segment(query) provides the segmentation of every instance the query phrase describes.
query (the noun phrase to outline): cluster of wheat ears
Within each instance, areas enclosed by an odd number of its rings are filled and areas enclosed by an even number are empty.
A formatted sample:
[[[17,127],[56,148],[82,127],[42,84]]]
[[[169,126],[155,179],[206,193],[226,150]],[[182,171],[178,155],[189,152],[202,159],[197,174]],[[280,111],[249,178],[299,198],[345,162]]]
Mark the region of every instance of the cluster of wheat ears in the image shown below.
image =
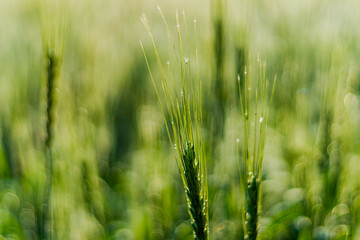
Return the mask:
[[[164,62],[161,58],[146,16],[142,15],[141,20],[150,38],[158,67],[160,77],[154,76],[144,45],[140,42],[151,79],[155,89],[162,113],[169,140],[171,144],[185,191],[189,213],[195,240],[209,239],[208,185],[207,180],[206,154],[204,148],[202,113],[202,84],[198,74],[198,50],[196,40],[196,31],[197,21],[194,19],[192,30],[188,26],[184,11],[181,18],[176,12],[177,39],[173,40],[169,26],[159,6],[158,9],[166,28],[168,37],[169,56],[173,56],[173,61]],[[245,69],[244,79],[240,79],[240,74],[238,78],[242,119],[242,139],[241,156],[239,161],[240,179],[245,206],[243,206],[244,212],[243,221],[245,233],[245,239],[257,239],[260,198],[260,191],[262,167],[266,132],[270,106],[276,79],[274,81],[270,97],[268,97],[268,85],[266,77],[266,65],[259,60],[258,61],[255,77],[253,77],[251,68]],[[190,41],[190,31],[195,38]],[[237,139],[238,144],[241,139]]]

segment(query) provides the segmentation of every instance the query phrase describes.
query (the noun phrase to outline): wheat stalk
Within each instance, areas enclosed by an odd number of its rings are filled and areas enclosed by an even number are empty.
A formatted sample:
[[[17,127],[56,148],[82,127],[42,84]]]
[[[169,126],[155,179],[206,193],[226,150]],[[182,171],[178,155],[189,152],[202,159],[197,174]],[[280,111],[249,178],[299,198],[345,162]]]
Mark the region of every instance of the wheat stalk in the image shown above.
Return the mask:
[[[42,27],[43,49],[45,53],[46,73],[46,134],[44,144],[44,149],[46,160],[45,166],[46,170],[46,178],[40,211],[38,215],[41,219],[38,219],[39,223],[38,224],[40,239],[52,239],[54,220],[51,211],[51,196],[53,180],[53,156],[52,152],[54,136],[55,115],[56,111],[57,91],[57,80],[61,63],[64,44],[65,21],[64,16],[64,4],[57,0],[53,1],[45,2],[41,5],[42,9],[41,13],[42,23]]]
[[[159,6],[158,9],[168,32],[168,39],[169,49],[175,57],[177,65],[173,67],[167,60],[167,72],[165,69],[156,46],[147,18],[144,14],[141,19],[147,31],[151,41],[161,76],[162,98],[158,89],[158,84],[152,73],[149,62],[142,43],[140,42],[144,55],[153,85],[155,89],[162,112],[167,132],[182,180],[186,195],[188,208],[195,240],[203,240],[209,238],[208,202],[207,178],[206,173],[206,163],[202,135],[202,123],[201,83],[198,77],[197,70],[193,75],[192,68],[192,62],[194,59],[195,69],[197,68],[197,51],[196,40],[191,44],[185,13],[183,11],[183,20],[184,28],[180,28],[180,21],[178,12],[176,12],[178,51],[177,51],[165,18]],[[180,85],[180,92],[172,89],[171,84]],[[182,30],[186,32],[186,43],[187,49],[184,48],[184,43]],[[194,20],[194,35],[196,35],[196,20]],[[167,119],[167,114],[170,119]]]
[[[54,53],[47,49],[46,61],[47,59],[47,70],[46,85],[47,83],[46,92],[47,101],[46,114],[46,136],[44,146],[45,144],[46,160],[46,180],[45,187],[43,204],[42,209],[42,215],[40,231],[40,238],[51,239],[52,226],[51,228],[52,220],[51,209],[50,205],[52,186],[53,164],[52,149],[53,135],[53,128],[55,120],[55,103],[56,80],[58,72],[58,60]]]
[[[276,78],[275,78],[271,92],[270,103],[267,102],[267,92],[268,84],[266,80],[266,64],[258,60],[258,66],[256,80],[254,88],[255,90],[255,94],[252,93],[252,83],[251,68],[248,73],[246,67],[244,74],[244,93],[242,93],[241,82],[240,76],[238,76],[240,102],[243,124],[242,161],[240,161],[240,173],[242,188],[242,192],[245,197],[245,214],[244,218],[245,239],[253,240],[257,239],[258,231],[258,224],[260,201],[260,191],[265,141],[269,111],[275,86]],[[252,117],[255,121],[252,122]]]

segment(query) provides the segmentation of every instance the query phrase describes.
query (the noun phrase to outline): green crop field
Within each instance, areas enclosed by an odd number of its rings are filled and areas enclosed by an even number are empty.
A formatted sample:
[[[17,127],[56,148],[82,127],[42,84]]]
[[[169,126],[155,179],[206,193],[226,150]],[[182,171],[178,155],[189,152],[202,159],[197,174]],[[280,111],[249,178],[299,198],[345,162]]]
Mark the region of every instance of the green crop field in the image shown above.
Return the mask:
[[[213,0],[207,1],[121,0],[0,0],[0,240],[118,240],[155,240],[160,239],[199,240],[218,239],[311,240],[360,239],[360,4],[357,0]]]

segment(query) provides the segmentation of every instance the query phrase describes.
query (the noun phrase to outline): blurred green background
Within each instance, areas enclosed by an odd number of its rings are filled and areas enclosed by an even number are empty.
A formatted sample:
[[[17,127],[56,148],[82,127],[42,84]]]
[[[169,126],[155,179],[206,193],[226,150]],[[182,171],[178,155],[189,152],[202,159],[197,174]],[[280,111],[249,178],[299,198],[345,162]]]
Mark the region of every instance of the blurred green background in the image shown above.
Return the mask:
[[[187,210],[185,194],[165,130],[162,116],[139,43],[141,39],[148,54],[155,77],[160,77],[147,33],[139,19],[142,13],[146,14],[164,62],[167,56],[167,36],[166,29],[156,8],[160,6],[168,21],[171,29],[176,30],[175,10],[185,11],[189,21],[197,19],[199,55],[199,77],[203,81],[204,125],[208,163],[210,230],[211,239],[243,239],[242,215],[243,201],[240,190],[236,139],[241,138],[241,119],[238,98],[237,75],[243,76],[246,66],[256,66],[257,57],[267,61],[267,78],[271,81],[277,75],[277,84],[272,107],[265,149],[260,220],[260,239],[360,239],[360,110],[359,105],[360,83],[360,48],[359,13],[360,3],[356,0],[337,1],[333,0],[223,0],[204,1],[88,0],[65,1],[16,0],[0,0],[0,239],[39,239],[38,211],[46,177],[44,145],[46,118],[46,64],[44,46],[49,32],[64,45],[61,55],[62,61],[57,82],[53,153],[53,178],[51,198],[53,239],[193,239],[192,230]]]

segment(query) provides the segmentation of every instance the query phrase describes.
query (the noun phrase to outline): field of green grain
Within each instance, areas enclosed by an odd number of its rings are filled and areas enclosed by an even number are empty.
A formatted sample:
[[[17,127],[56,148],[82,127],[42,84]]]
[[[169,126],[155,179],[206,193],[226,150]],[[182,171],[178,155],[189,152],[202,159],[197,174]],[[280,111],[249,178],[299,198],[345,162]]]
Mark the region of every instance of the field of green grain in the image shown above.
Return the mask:
[[[212,0],[208,1],[122,0],[0,0],[0,240],[106,240],[151,240],[164,239],[195,240],[221,239],[307,240],[360,239],[360,2],[356,0]]]

